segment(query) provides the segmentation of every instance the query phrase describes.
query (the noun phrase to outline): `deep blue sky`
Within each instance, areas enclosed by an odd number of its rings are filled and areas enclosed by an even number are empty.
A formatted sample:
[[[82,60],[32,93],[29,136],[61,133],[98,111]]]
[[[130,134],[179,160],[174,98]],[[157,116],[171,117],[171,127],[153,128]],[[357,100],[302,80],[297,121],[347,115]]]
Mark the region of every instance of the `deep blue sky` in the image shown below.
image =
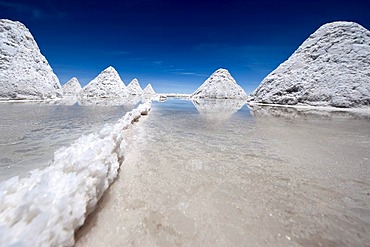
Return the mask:
[[[87,1],[55,0],[36,1],[26,0],[0,0],[0,18],[6,18],[23,22],[30,30],[48,61],[63,84],[75,75],[84,86],[110,64],[115,67],[127,85],[134,76],[138,78],[143,87],[150,82],[157,92],[170,92],[191,93],[213,72],[220,67],[228,69],[240,85],[250,94],[264,77],[290,56],[299,45],[313,32],[324,23],[339,20],[355,21],[370,30],[370,0],[320,0],[282,1],[260,0],[245,1],[237,0],[192,1],[158,0]]]

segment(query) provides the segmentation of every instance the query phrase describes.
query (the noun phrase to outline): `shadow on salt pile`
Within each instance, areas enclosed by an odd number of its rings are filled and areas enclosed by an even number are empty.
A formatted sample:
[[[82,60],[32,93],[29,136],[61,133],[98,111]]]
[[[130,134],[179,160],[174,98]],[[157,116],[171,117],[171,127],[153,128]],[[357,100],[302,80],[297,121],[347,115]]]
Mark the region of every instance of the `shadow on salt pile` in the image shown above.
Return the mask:
[[[283,106],[278,106],[256,105],[247,105],[247,106],[254,117],[269,116],[283,118],[291,119],[298,118],[305,118],[328,119],[333,119],[348,118],[366,120],[370,120],[370,111],[361,109],[346,109],[324,108],[315,108],[307,107],[298,108],[290,106],[289,107]]]
[[[241,109],[245,104],[245,100],[219,99],[193,99],[192,102],[202,117],[212,121],[224,121],[230,118],[235,113]]]

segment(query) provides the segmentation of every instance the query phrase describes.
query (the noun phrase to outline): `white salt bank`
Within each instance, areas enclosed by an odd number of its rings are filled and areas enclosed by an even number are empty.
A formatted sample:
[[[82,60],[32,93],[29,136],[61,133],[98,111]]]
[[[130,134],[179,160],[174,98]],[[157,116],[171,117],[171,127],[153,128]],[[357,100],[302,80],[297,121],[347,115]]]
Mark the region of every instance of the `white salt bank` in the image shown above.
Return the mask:
[[[0,19],[0,99],[35,100],[53,98],[61,96],[61,86],[57,77],[48,63],[46,59],[41,53],[37,44],[29,30],[20,22],[3,19]]]
[[[120,77],[117,71],[111,66],[110,66],[104,70],[95,78],[84,87],[81,93],[82,98],[83,97],[109,98],[122,97],[126,97],[127,95],[126,87]]]
[[[125,137],[127,129],[143,115],[147,115],[151,107],[151,103],[147,102],[140,105],[135,109],[127,113],[113,125],[106,125],[100,132],[83,136],[76,140],[72,145],[58,149],[48,167],[42,170],[36,169],[30,172],[30,176],[24,178],[14,177],[0,184],[0,246],[73,246],[75,242],[74,233],[84,222],[87,215],[93,211],[105,191],[117,176],[119,167],[124,159],[126,144]]]
[[[333,22],[322,26],[307,39],[289,58],[289,59],[280,65],[262,81],[258,88],[251,94],[251,101],[262,103],[284,104],[293,105],[300,103],[317,106],[351,107],[370,106],[370,31],[358,24],[353,22]]]
[[[213,73],[192,95],[193,98],[203,98],[226,99],[246,99],[247,95],[243,89],[239,86],[235,80],[231,75],[228,70],[224,69],[219,69]]]

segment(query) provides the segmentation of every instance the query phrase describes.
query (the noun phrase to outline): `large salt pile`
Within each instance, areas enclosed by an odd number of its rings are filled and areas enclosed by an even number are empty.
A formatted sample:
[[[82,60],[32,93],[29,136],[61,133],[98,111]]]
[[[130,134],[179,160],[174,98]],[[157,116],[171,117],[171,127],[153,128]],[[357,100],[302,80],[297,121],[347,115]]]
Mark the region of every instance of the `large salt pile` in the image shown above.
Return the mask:
[[[55,152],[54,159],[50,162],[50,166],[42,170],[34,170],[29,177],[24,178],[14,177],[0,184],[0,246],[74,246],[74,233],[84,222],[87,216],[96,206],[104,192],[116,177],[120,165],[124,158],[124,152],[126,144],[124,138],[124,131],[142,115],[147,115],[152,103],[147,102],[128,113],[113,126],[105,126],[99,133],[82,136],[70,146],[59,149]]]
[[[289,59],[280,65],[262,81],[258,88],[251,94],[251,101],[262,103],[285,104],[293,105],[301,103],[317,106],[354,107],[370,105],[370,31],[356,23],[352,22],[333,22],[322,26],[307,39],[303,43],[289,58]]]
[[[135,78],[128,84],[127,89],[128,93],[132,95],[141,96],[143,94],[143,90],[140,85],[138,79]]]
[[[126,87],[120,77],[117,71],[111,66],[110,66],[104,70],[95,78],[84,87],[81,93],[82,97],[105,98],[127,97]]]
[[[231,75],[228,70],[224,69],[219,69],[213,73],[192,95],[193,98],[203,98],[226,99],[246,99],[247,95],[243,89],[237,84],[235,80]]]
[[[151,98],[156,96],[157,95],[153,88],[151,84],[149,83],[143,90],[142,97],[145,98]]]
[[[52,98],[61,96],[61,86],[57,77],[48,63],[46,59],[41,53],[37,44],[29,30],[20,22],[3,19],[0,19],[0,99],[19,99],[36,100]]]
[[[63,96],[70,97],[75,97],[79,96],[80,93],[82,89],[80,84],[77,78],[75,77],[72,78],[62,86],[63,92]]]

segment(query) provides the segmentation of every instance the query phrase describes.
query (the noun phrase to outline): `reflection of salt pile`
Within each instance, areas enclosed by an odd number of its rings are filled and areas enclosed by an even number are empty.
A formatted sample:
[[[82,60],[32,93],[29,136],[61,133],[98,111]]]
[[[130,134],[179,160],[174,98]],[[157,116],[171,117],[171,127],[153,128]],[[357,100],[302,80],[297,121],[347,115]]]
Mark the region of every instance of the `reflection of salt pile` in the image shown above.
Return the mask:
[[[118,169],[124,158],[125,143],[123,130],[127,129],[130,125],[142,115],[146,115],[151,108],[151,104],[147,102],[128,113],[113,126],[105,126],[99,133],[82,136],[70,146],[56,151],[54,158],[49,167],[42,170],[34,170],[29,177],[21,179],[14,177],[0,185],[0,246],[72,246],[74,242],[74,231],[81,226],[89,213],[93,211],[98,201],[117,175]]]
[[[196,108],[201,115],[204,116],[209,119],[216,120],[225,120],[229,118],[240,109],[242,108],[245,103],[245,100],[235,100],[227,99],[229,100],[215,99],[195,99],[197,100],[192,100],[193,103]]]
[[[253,104],[248,106],[252,115],[256,117],[278,117],[290,119],[299,118],[326,119],[345,118],[366,119],[370,119],[370,110],[366,109],[351,109],[347,110],[342,108],[340,111],[335,108],[323,107],[297,107],[293,106],[289,107],[260,105]]]
[[[140,96],[132,96],[132,95],[126,98],[126,105],[130,106],[134,106],[139,103],[142,99]]]
[[[122,105],[129,106],[134,106],[141,101],[140,97],[130,95],[130,96],[122,98],[120,97],[107,98],[89,97],[80,98],[77,102],[81,105],[91,105],[110,106],[118,106]]]

